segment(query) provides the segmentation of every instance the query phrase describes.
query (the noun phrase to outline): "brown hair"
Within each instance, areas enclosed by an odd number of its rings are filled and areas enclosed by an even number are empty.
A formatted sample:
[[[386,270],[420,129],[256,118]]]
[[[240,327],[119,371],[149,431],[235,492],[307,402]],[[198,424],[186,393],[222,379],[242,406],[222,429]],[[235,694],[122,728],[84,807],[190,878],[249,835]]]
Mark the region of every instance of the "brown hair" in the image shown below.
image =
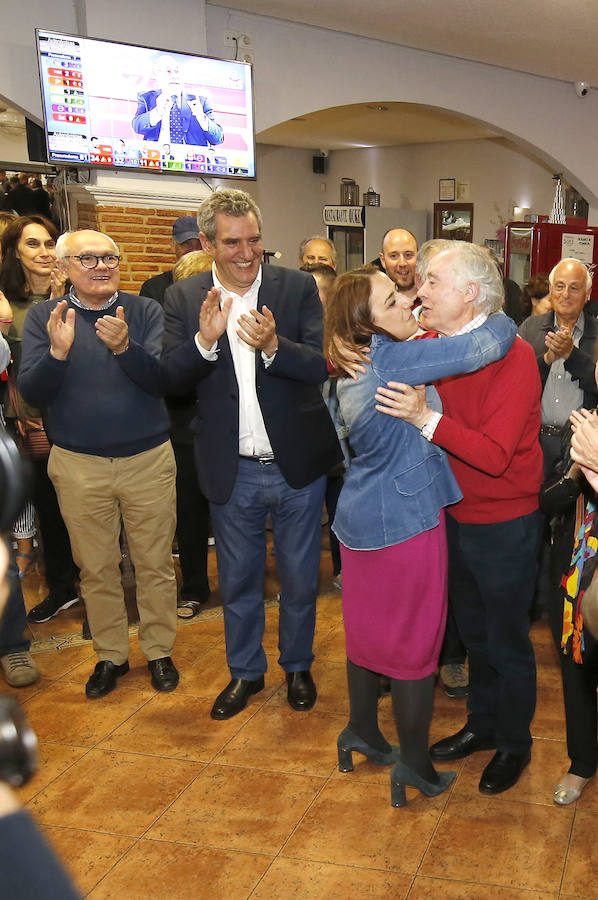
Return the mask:
[[[37,224],[45,228],[52,239],[56,241],[58,237],[58,231],[53,223],[40,215],[31,215],[27,216],[20,216],[7,226],[1,237],[1,251],[2,261],[0,269],[0,287],[10,302],[26,302],[29,295],[25,274],[17,254],[17,246],[24,230],[28,225]]]
[[[550,291],[550,287],[548,275],[543,273],[532,276],[522,290],[520,301],[521,307],[524,317],[530,316],[533,308],[532,299],[541,299],[547,295]]]
[[[372,289],[372,277],[381,273],[376,266],[365,266],[338,276],[334,284],[326,306],[324,343],[325,353],[336,369],[342,370],[343,359],[336,342],[340,341],[346,349],[361,354],[363,346],[368,345],[373,334],[383,334],[392,337],[383,329],[373,323],[370,305],[370,297]]]

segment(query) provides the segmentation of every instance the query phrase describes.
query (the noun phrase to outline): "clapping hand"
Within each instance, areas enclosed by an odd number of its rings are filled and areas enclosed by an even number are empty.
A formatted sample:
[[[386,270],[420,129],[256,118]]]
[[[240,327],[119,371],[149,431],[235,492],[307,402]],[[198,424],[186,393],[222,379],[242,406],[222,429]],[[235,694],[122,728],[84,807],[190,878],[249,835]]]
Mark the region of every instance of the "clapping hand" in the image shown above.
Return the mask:
[[[106,315],[97,319],[95,325],[96,333],[100,340],[114,353],[118,355],[124,352],[128,349],[129,343],[128,326],[125,319],[123,306],[118,306],[115,312],[115,316]]]
[[[226,330],[232,299],[231,297],[226,297],[220,307],[220,292],[218,288],[212,287],[208,292],[200,310],[198,340],[204,350],[209,351],[216,342]]]
[[[261,313],[254,309],[250,310],[250,315],[243,314],[239,316],[237,334],[246,344],[264,352],[266,356],[271,357],[278,348],[278,341],[276,333],[276,323],[272,313],[267,307],[263,305]]]
[[[75,324],[76,314],[74,308],[68,308],[68,301],[64,300],[57,303],[55,307],[50,314],[47,324],[47,330],[50,340],[50,352],[53,357],[60,360],[65,360],[69,353],[75,337]],[[66,308],[66,313],[64,319],[62,315]]]

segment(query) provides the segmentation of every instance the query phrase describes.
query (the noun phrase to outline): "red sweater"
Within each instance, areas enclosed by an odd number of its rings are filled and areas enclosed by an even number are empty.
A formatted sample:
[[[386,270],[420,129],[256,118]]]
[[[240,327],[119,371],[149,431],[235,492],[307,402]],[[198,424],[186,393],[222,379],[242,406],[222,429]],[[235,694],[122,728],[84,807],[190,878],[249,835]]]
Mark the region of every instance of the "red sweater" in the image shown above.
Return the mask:
[[[464,495],[463,500],[446,510],[460,523],[485,524],[505,521],[531,513],[538,508],[538,496],[542,479],[542,453],[539,441],[541,385],[534,351],[528,343],[517,337],[507,355],[501,360],[473,373],[450,377],[435,383],[442,400],[444,413],[436,429],[433,442],[448,451],[451,467]]]

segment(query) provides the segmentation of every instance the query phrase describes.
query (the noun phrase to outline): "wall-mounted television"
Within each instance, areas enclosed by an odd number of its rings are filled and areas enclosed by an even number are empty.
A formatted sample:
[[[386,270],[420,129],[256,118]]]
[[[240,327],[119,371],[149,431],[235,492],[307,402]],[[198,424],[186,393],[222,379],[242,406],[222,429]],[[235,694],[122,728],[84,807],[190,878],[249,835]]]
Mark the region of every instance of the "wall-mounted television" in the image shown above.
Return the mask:
[[[49,162],[63,165],[244,178],[255,178],[255,150],[252,69],[247,63],[64,34],[36,29],[45,128]]]

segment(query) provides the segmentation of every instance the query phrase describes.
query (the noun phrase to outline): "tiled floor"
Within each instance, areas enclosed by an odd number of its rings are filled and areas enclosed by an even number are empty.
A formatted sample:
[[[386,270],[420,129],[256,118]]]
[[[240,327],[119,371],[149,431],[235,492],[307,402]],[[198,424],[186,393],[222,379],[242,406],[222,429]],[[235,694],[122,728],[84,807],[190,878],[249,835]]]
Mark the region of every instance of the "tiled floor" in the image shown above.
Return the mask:
[[[314,670],[320,696],[313,711],[297,714],[288,707],[283,674],[276,662],[277,608],[268,607],[265,645],[270,662],[265,691],[252,698],[246,710],[232,720],[214,723],[209,715],[214,696],[227,682],[221,619],[217,607],[180,628],[174,655],[182,677],[177,692],[160,696],[152,691],[145,663],[132,636],[131,671],[107,698],[88,702],[82,688],[95,662],[91,646],[68,636],[80,632],[82,613],[79,604],[47,624],[32,628],[42,680],[18,694],[40,741],[40,771],[20,794],[87,897],[120,900],[245,900],[320,900],[340,897],[400,900],[542,900],[598,898],[598,852],[595,838],[598,786],[592,783],[576,806],[560,809],[552,804],[552,787],[567,765],[563,709],[556,658],[546,624],[535,625],[533,635],[538,657],[539,687],[532,762],[515,788],[493,799],[477,793],[478,778],[491,753],[480,753],[456,765],[459,774],[450,792],[429,800],[409,788],[407,808],[393,809],[389,801],[389,772],[356,757],[355,772],[343,775],[337,771],[335,742],[347,719],[343,632],[339,597],[332,592],[329,553],[323,551]],[[463,724],[465,703],[448,699],[438,688],[431,739],[446,735]],[[43,580],[34,573],[24,581],[28,608],[43,597]],[[380,702],[380,720],[387,735],[397,741],[388,697]],[[265,595],[275,595],[274,563],[271,558]],[[216,579],[215,562],[211,557],[212,582]]]

